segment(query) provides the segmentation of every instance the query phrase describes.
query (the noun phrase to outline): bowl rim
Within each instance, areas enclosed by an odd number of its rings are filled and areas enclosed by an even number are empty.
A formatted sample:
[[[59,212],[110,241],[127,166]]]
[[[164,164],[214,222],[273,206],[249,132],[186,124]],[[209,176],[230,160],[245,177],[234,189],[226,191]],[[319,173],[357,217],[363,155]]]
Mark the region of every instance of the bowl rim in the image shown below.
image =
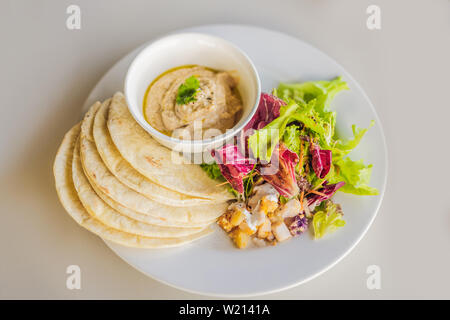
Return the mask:
[[[134,58],[127,70],[124,82],[124,93],[128,108],[133,117],[140,126],[151,135],[157,138],[165,141],[171,143],[187,145],[204,145],[216,142],[222,142],[231,138],[241,131],[245,126],[249,122],[256,112],[258,107],[261,93],[261,83],[259,74],[253,62],[247,54],[243,50],[233,43],[220,37],[198,32],[185,32],[179,33],[171,34],[157,38],[144,46]],[[166,41],[172,38],[186,37],[189,36],[195,36],[221,42],[235,50],[245,58],[249,64],[250,69],[256,81],[256,97],[255,102],[249,114],[242,123],[241,125],[233,127],[222,134],[212,138],[197,140],[184,140],[165,135],[154,128],[146,121],[142,121],[136,116],[134,111],[131,109],[127,93],[131,76],[130,71],[136,67],[136,65],[146,51],[150,50],[161,42]]]

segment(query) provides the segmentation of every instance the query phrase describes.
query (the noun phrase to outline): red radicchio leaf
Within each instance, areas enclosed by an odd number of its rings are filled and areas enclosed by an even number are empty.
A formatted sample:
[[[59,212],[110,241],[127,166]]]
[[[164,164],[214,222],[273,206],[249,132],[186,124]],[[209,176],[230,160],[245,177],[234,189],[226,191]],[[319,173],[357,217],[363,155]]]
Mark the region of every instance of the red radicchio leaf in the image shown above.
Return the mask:
[[[211,154],[215,159],[219,167],[222,174],[227,180],[235,190],[242,194],[244,190],[243,187],[243,178],[252,170],[253,166],[248,159],[244,158],[236,145],[227,144],[220,149],[216,150],[212,150]]]
[[[334,184],[330,184],[329,185],[327,181],[325,181],[321,189],[316,190],[321,193],[326,195],[327,196],[323,196],[318,194],[311,193],[307,198],[308,204],[309,207],[318,205],[319,204],[323,201],[328,199],[331,198],[338,189],[345,185],[344,181]]]
[[[266,93],[261,93],[258,107],[254,115],[241,132],[240,139],[240,146],[242,151],[247,155],[248,153],[247,141],[249,136],[253,134],[255,130],[259,130],[280,116],[280,107],[287,104],[284,101],[273,95]]]
[[[331,159],[332,155],[331,150],[320,150],[319,146],[318,145],[313,143],[311,146],[312,160],[312,166],[315,173],[318,178],[323,179],[328,173],[330,169],[331,165]]]
[[[280,116],[280,107],[287,104],[284,101],[273,95],[265,93],[261,93],[259,104],[256,112],[252,118],[247,124],[244,128],[244,131],[251,128],[257,130],[262,128],[272,121]]]
[[[296,181],[295,172],[295,166],[298,162],[299,158],[297,154],[289,150],[283,143],[279,143],[274,149],[270,163],[266,165],[263,165],[257,169],[264,179],[269,183],[282,195],[287,198],[290,198],[299,193],[299,188]]]

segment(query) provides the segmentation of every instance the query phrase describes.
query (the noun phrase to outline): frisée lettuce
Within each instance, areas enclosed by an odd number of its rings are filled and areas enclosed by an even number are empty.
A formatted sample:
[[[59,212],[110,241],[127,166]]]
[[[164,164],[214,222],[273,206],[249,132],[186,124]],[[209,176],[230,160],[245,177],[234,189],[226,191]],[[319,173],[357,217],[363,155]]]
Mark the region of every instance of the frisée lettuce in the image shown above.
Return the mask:
[[[322,238],[326,234],[330,233],[334,231],[338,228],[345,226],[345,222],[342,218],[343,214],[341,209],[339,205],[332,202],[333,201],[328,200],[321,205],[318,209],[320,209],[314,214],[312,223],[313,225],[314,237],[317,239]]]

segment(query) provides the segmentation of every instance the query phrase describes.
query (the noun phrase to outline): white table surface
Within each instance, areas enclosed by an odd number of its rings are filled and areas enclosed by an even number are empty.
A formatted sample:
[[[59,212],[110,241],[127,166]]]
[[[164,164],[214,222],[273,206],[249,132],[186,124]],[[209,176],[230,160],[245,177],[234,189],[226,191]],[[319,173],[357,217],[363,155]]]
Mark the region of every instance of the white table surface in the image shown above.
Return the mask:
[[[0,4],[0,220],[0,298],[77,299],[203,299],[208,297],[182,292],[148,278],[122,261],[97,237],[77,226],[59,205],[53,183],[52,164],[55,153],[64,133],[81,117],[80,109],[89,92],[104,73],[123,55],[150,39],[176,29],[202,24],[223,23],[251,24],[277,30],[299,37],[325,52],[345,67],[362,86],[374,104],[382,121],[389,150],[389,176],[385,198],[374,224],[359,245],[339,264],[319,277],[303,285],[278,293],[254,298],[291,299],[342,298],[347,299],[450,298],[450,206],[449,133],[450,7],[449,0],[422,1],[400,0],[340,0],[268,1],[264,0],[116,1],[99,0],[43,1],[2,0]],[[81,266],[82,290],[67,290],[66,285],[66,267],[73,264]],[[371,3],[381,7],[381,30],[371,31],[366,28],[366,9]],[[66,9],[71,3],[81,7],[81,30],[66,29]],[[368,290],[366,268],[375,264],[381,269],[381,290]]]

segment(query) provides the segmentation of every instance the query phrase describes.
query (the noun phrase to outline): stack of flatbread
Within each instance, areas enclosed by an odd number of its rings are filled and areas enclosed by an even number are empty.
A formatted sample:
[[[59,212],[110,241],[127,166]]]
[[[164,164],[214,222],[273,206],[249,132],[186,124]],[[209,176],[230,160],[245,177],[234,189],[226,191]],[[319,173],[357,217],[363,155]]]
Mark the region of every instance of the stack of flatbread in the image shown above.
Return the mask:
[[[74,126],[65,136],[56,156],[54,170],[57,192],[64,207],[77,223],[103,238],[127,246],[146,248],[155,248],[175,246],[187,243],[200,238],[212,232],[209,226],[226,210],[227,201],[233,197],[224,186],[217,186],[217,182],[209,178],[198,165],[184,163],[179,159],[174,159],[177,155],[157,142],[137,123],[129,112],[123,93],[117,93],[111,98],[102,103],[96,102],[87,113],[81,123]]]

